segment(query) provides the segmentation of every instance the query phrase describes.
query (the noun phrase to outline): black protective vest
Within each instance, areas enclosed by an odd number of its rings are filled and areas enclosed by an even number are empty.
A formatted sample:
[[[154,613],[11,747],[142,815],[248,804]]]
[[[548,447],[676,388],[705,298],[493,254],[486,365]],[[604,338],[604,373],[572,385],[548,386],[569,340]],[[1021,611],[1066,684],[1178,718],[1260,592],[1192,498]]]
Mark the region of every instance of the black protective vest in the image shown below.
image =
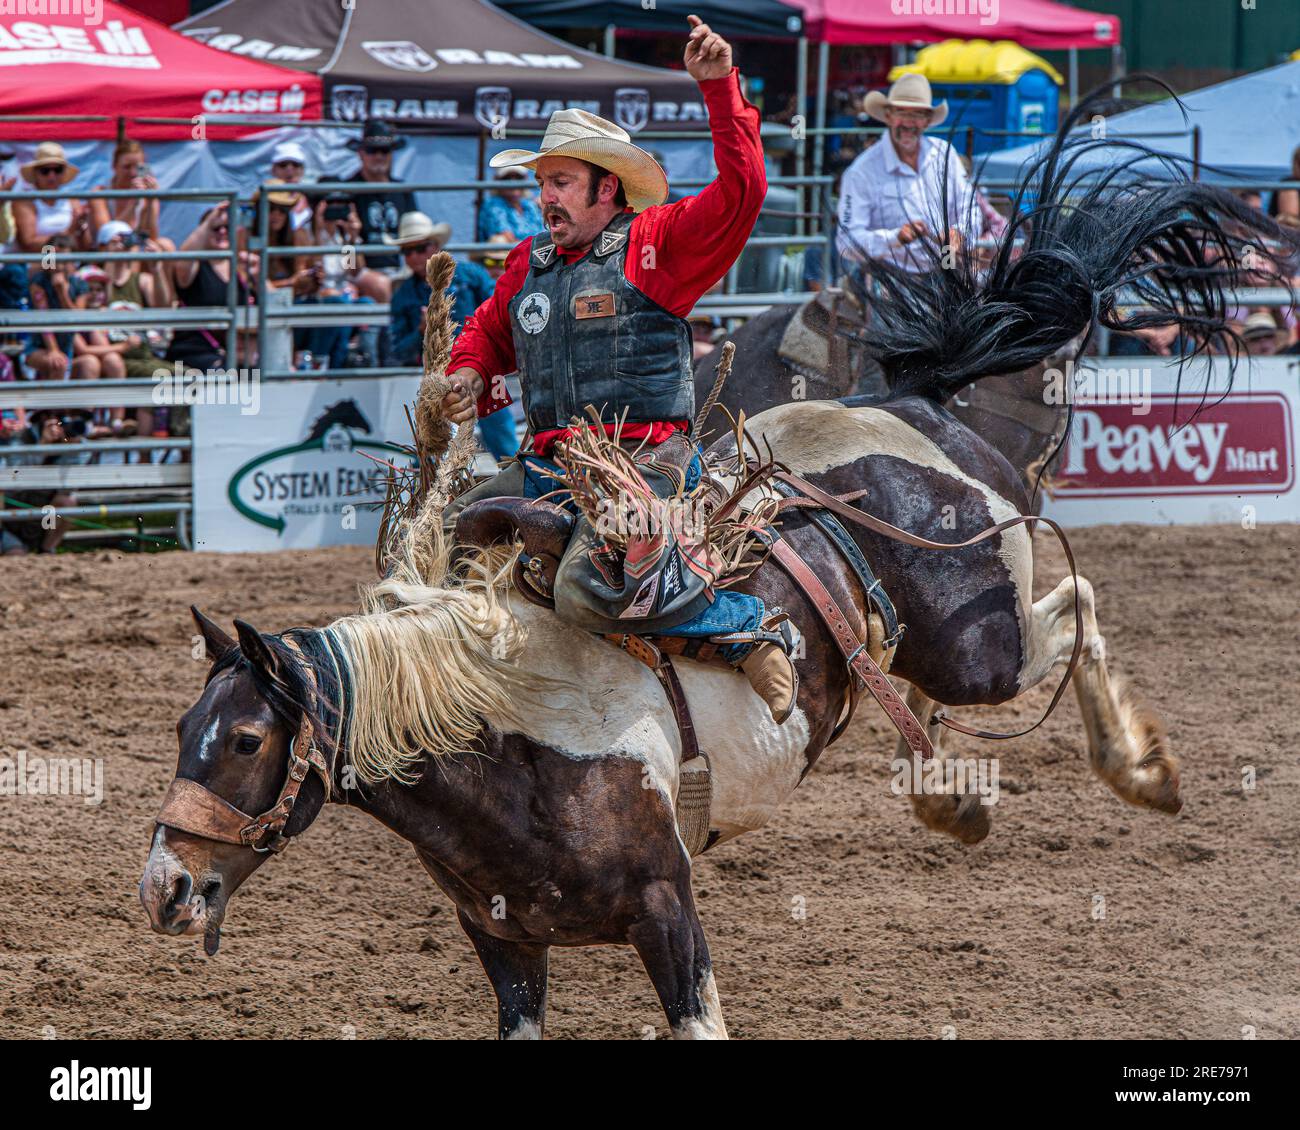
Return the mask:
[[[567,425],[573,416],[584,416],[587,404],[594,405],[609,423],[626,411],[628,422],[692,420],[695,413],[691,333],[687,321],[666,311],[627,280],[624,269],[633,214],[621,213],[598,235],[591,249],[578,261],[566,265],[547,233],[532,238],[529,272],[509,307],[526,417],[534,433]]]

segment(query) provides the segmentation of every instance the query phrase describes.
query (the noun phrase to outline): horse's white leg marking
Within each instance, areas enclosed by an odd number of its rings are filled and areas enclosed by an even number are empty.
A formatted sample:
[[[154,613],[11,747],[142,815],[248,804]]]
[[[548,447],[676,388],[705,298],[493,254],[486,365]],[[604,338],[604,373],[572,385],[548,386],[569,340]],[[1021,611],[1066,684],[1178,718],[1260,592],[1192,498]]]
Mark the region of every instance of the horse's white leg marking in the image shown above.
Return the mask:
[[[1108,671],[1106,646],[1096,620],[1092,585],[1083,576],[1077,577],[1085,640],[1073,680],[1076,696],[1087,732],[1090,761],[1097,774],[1126,802],[1174,813],[1180,809],[1178,760],[1168,749],[1167,735],[1158,716],[1141,702],[1133,691]],[[1066,665],[1074,645],[1074,581],[1067,577],[1056,589],[1033,606],[1020,681],[1021,692],[1043,680],[1053,668]]]
[[[989,809],[975,793],[960,794],[955,792],[922,793],[913,780],[913,790],[909,795],[916,817],[928,828],[949,834],[967,844],[978,843],[989,834],[991,823]],[[948,756],[942,745],[945,730],[940,726],[928,726],[938,704],[915,686],[910,686],[906,698],[907,705],[929,733],[935,758],[943,761]],[[908,761],[912,758],[911,750],[900,736],[896,744],[896,758]]]
[[[697,990],[701,1006],[700,1016],[684,1019],[673,1027],[673,1039],[688,1040],[721,1040],[729,1038],[727,1032],[712,970],[708,970],[701,979]]]
[[[507,1040],[542,1040],[542,1029],[540,1023],[534,1019],[521,1017],[515,1026],[503,1038]]]

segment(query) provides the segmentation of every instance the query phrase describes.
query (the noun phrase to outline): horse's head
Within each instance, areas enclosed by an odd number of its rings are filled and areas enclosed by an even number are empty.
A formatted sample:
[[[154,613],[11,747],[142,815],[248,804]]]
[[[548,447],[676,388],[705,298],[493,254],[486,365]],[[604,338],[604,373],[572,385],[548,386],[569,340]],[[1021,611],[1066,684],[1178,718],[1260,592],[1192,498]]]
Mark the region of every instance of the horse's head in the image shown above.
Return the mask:
[[[236,620],[238,639],[234,641],[195,608],[193,614],[213,661],[202,695],[178,722],[179,755],[176,774],[157,819],[150,853],[140,884],[140,897],[156,933],[203,935],[209,956],[217,951],[220,927],[231,895],[262,862],[310,824],[328,797],[330,774],[330,737],[321,719],[316,679],[302,654],[282,638],[262,635],[248,624]]]

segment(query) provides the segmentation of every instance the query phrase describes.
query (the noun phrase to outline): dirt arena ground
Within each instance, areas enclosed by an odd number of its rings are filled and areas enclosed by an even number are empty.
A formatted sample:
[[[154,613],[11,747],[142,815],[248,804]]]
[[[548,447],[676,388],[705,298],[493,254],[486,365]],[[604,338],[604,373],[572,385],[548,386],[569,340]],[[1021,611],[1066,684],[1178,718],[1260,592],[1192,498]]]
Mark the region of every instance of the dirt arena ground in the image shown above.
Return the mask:
[[[1300,1037],[1299,701],[1300,537],[1294,527],[1101,528],[1072,535],[1081,568],[1096,585],[1099,617],[1115,663],[1164,714],[1183,765],[1184,810],[1175,818],[1127,808],[1090,773],[1074,696],[1035,735],[978,752],[1001,757],[1001,793],[990,838],[972,849],[923,829],[889,786],[893,738],[869,704],[771,826],[713,851],[697,864],[696,888],[732,1037],[941,1037],[950,1025],[959,1038],[1094,1037]],[[217,958],[205,959],[199,940],[153,936],[136,894],[154,813],[175,768],[174,722],[200,691],[205,667],[191,658],[190,602],[224,621],[237,614],[266,630],[324,622],[355,607],[355,584],[369,575],[368,552],[332,550],[260,556],[98,554],[0,561],[0,753],[105,758],[105,798],[97,807],[77,798],[0,797],[0,1031],[9,1038],[62,1037],[490,1037],[495,1029],[492,993],[450,907],[403,842],[357,811],[331,807],[298,845],[254,876],[233,902]],[[548,1036],[636,1038],[667,1031],[649,982],[630,949],[553,950]],[[1005,728],[1035,718],[1051,693],[1043,687],[1012,707],[983,713]],[[1064,565],[1050,542],[1038,537],[1040,591],[1059,580]],[[1255,766],[1256,788],[1242,791],[1245,766]]]

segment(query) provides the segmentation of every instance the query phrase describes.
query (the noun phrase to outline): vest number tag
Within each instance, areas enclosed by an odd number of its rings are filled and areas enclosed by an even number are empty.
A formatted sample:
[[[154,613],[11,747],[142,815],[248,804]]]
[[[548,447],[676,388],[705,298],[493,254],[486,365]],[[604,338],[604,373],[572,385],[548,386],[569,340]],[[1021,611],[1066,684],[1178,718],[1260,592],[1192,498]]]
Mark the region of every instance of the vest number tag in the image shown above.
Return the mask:
[[[616,314],[613,294],[608,291],[603,293],[577,295],[574,300],[574,317],[579,320],[593,318],[609,317]]]

